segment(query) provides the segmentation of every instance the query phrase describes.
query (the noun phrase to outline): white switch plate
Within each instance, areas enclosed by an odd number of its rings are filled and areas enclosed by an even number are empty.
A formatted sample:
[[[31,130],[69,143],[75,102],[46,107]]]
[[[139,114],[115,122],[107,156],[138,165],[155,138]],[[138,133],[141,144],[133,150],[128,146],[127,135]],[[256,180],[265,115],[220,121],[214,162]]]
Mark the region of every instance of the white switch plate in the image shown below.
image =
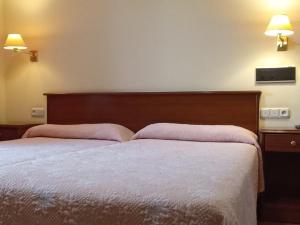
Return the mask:
[[[43,118],[45,114],[45,112],[44,108],[40,107],[34,107],[36,108],[32,108],[32,112],[31,113],[32,117],[34,117]]]
[[[290,112],[289,108],[262,108],[260,114],[261,118],[264,119],[289,119],[290,117]]]

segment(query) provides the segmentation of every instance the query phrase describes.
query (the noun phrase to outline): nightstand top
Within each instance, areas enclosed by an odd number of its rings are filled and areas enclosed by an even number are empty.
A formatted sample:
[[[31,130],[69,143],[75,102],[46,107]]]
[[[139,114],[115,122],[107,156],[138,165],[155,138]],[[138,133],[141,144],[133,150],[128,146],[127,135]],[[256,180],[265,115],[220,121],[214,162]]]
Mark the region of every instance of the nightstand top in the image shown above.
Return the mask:
[[[276,134],[284,133],[282,134],[289,133],[300,134],[300,129],[293,128],[289,127],[291,128],[264,128],[260,129],[260,133],[278,133]]]

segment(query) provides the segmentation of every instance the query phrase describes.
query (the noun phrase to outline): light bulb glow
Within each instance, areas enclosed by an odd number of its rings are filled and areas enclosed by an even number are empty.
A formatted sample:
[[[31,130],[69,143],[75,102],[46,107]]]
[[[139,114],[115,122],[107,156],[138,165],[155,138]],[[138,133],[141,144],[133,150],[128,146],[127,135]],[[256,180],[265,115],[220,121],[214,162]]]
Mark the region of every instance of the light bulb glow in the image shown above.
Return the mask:
[[[267,0],[268,5],[272,8],[274,9],[281,10],[285,10],[291,7],[291,6],[293,2],[292,1],[294,0]]]

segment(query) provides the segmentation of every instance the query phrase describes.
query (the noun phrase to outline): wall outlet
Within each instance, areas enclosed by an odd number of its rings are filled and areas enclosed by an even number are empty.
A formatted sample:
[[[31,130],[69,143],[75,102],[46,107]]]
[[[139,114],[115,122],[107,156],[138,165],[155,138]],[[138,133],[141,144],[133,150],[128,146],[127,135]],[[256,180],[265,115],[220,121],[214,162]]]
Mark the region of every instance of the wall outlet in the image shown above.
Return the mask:
[[[31,113],[32,117],[44,118],[43,117],[45,116],[45,112],[44,108],[38,107],[34,108],[32,108],[32,112]]]
[[[287,108],[284,108],[280,109],[280,118],[286,118],[286,119],[290,118],[290,110]]]
[[[289,119],[290,117],[290,112],[289,108],[262,108],[260,112],[260,115],[262,119]]]

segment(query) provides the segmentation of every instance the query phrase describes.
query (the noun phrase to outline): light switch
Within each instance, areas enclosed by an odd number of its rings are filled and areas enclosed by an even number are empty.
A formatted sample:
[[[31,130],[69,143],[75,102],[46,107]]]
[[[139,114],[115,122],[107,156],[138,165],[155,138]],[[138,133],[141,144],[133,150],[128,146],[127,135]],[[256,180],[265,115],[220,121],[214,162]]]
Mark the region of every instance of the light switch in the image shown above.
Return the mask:
[[[274,108],[270,110],[270,118],[280,118],[280,109]]]
[[[271,110],[266,108],[262,108],[264,109],[261,109],[261,114],[260,114],[262,119],[270,118],[270,114]]]
[[[44,118],[43,117],[45,116],[45,112],[44,108],[38,107],[34,108],[32,108],[32,112],[31,113],[32,117]]]

